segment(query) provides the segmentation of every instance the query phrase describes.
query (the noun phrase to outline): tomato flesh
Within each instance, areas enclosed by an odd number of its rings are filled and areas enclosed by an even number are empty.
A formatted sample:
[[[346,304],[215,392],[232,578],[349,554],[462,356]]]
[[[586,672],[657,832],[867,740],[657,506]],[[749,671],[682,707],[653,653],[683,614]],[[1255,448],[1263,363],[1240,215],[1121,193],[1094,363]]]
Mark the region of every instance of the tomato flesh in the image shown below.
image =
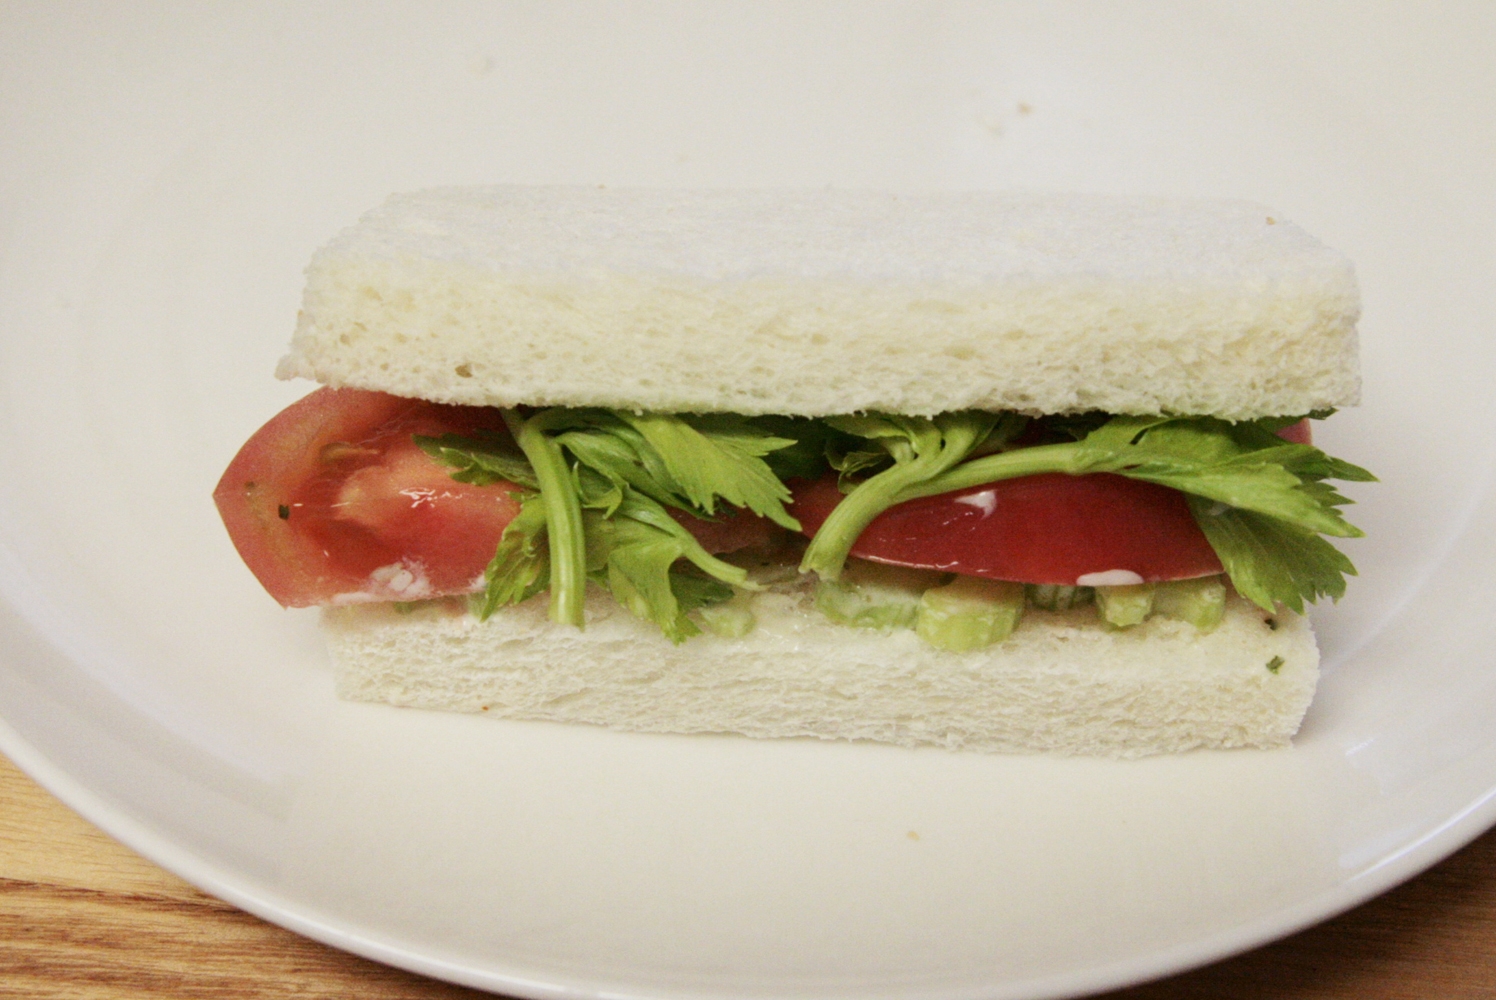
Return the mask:
[[[1121,582],[1130,574],[1147,583],[1221,573],[1222,566],[1194,519],[1182,494],[1157,485],[1110,474],[1069,475],[1050,473],[1015,478],[895,505],[873,520],[850,550],[854,556],[880,562],[1027,583],[1076,585],[1091,574],[1114,574],[1109,578]],[[832,474],[815,481],[797,483],[791,513],[800,520],[806,533],[813,536],[843,497]]]
[[[1283,428],[1276,432],[1279,437],[1291,443],[1299,444],[1312,445],[1312,431],[1309,419],[1305,418],[1293,424]]]
[[[368,442],[379,452],[376,464],[364,464],[358,455],[334,461],[324,475],[305,484],[291,505],[291,517],[302,519],[302,530],[321,543],[324,551],[340,553],[342,567],[369,582],[362,588],[333,595],[333,600],[351,600],[354,593],[376,599],[412,599],[475,590],[503,532],[520,510],[509,483],[481,487],[459,483],[412,442],[411,434],[453,431],[450,425],[417,430],[403,421]]]
[[[411,436],[503,429],[498,410],[446,406],[361,390],[323,388],[308,395],[273,418],[244,445],[224,474],[213,495],[239,554],[269,593],[284,606],[300,606],[366,600],[412,599],[471,590],[497,545],[498,537],[519,509],[508,484],[478,487],[458,483],[412,443]]]
[[[707,521],[675,508],[666,508],[672,517],[689,531],[707,552],[715,554],[729,553],[751,547],[768,548],[777,540],[786,536],[786,530],[767,518],[760,516],[745,508],[735,509],[726,505],[718,508],[716,520]]]

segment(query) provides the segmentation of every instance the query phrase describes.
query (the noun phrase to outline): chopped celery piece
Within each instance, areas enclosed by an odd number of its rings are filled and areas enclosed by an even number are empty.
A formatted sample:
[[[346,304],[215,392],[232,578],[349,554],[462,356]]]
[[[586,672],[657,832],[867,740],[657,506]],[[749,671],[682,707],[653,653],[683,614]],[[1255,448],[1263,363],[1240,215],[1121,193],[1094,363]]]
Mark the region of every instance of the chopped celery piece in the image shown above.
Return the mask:
[[[1095,588],[1095,597],[1101,617],[1110,624],[1117,627],[1127,627],[1137,625],[1147,618],[1153,607],[1155,586],[1151,584],[1116,586],[1099,586]]]
[[[1220,575],[1157,584],[1154,596],[1154,612],[1192,623],[1200,632],[1210,632],[1219,625],[1225,615],[1226,589]]]
[[[716,635],[726,638],[741,638],[749,634],[756,625],[756,619],[749,605],[752,595],[740,594],[728,602],[702,607],[697,612],[706,629]]]
[[[442,611],[453,612],[466,607],[465,598],[461,597],[438,597],[405,602],[391,602],[391,608],[398,615],[410,615],[421,614],[434,611]]]
[[[1034,607],[1049,611],[1063,611],[1092,602],[1094,598],[1094,588],[1063,585],[1029,584],[1024,587],[1028,601]]]
[[[848,560],[838,580],[822,579],[817,585],[815,598],[816,608],[836,623],[867,628],[913,627],[919,611],[921,596],[925,591],[946,581],[949,574],[885,565],[862,560]]]
[[[956,652],[978,649],[1005,640],[1018,624],[1025,604],[1025,587],[1021,584],[959,575],[952,583],[925,591],[920,601],[916,629],[920,637],[936,648]]]

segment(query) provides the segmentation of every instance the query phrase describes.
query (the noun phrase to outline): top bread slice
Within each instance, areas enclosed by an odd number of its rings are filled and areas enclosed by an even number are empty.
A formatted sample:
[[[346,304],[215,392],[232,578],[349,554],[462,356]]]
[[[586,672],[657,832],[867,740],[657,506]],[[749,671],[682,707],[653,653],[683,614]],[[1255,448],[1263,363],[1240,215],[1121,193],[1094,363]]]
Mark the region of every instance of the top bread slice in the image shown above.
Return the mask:
[[[1357,403],[1357,286],[1350,261],[1267,209],[1248,202],[1028,194],[899,195],[840,191],[685,191],[501,186],[440,189],[394,196],[315,254],[296,332],[277,374],[454,404],[598,406],[668,412],[780,413],[814,416],[873,410],[919,415],[969,408],[1042,414],[1081,412],[1210,414],[1233,420],[1298,414]]]

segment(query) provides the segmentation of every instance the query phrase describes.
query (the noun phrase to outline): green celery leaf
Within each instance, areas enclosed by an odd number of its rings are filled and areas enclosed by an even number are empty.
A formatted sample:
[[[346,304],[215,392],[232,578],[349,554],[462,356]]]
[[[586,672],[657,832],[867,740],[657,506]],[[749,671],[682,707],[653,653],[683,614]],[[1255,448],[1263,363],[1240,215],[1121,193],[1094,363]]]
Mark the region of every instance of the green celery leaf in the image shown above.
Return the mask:
[[[533,468],[507,437],[496,433],[480,431],[470,436],[449,433],[436,437],[413,435],[414,442],[431,457],[457,470],[449,474],[454,480],[480,486],[492,485],[499,482],[509,482],[536,490],[538,485]]]
[[[660,480],[664,469],[658,460],[641,455],[638,448],[649,448],[641,437],[620,422],[606,418],[595,427],[571,430],[556,437],[558,445],[570,452],[579,464],[606,478],[621,490],[631,488],[667,505],[681,506],[685,503],[672,479]]]
[[[678,419],[716,443],[744,455],[761,458],[770,454],[797,445],[797,439],[775,436],[761,426],[740,415],[723,413],[681,415]]]
[[[982,441],[972,448],[969,454],[969,458],[1000,452],[1008,449],[1012,442],[1024,433],[1029,427],[1031,423],[1030,419],[1018,413],[1006,412],[997,415],[997,419]]]
[[[1270,613],[1280,603],[1301,614],[1306,600],[1311,603],[1323,595],[1337,601],[1346,591],[1345,574],[1356,575],[1355,567],[1347,557],[1323,538],[1268,516],[1244,510],[1222,509],[1208,500],[1192,496],[1187,498],[1195,517],[1240,594]]]
[[[689,506],[710,515],[715,514],[718,497],[737,507],[745,507],[791,530],[799,530],[799,524],[783,507],[792,498],[789,491],[760,456],[795,442],[770,436],[750,427],[743,421],[726,422],[697,417],[703,431],[679,417],[662,414],[635,414],[617,410],[616,414],[646,441],[653,456],[642,449],[640,455],[651,472],[657,472],[652,457],[662,466],[664,475],[655,474],[658,480],[675,484]]]
[[[1336,479],[1345,481],[1374,482],[1378,479],[1366,469],[1328,455],[1314,446],[1289,446],[1303,450],[1299,454],[1289,456],[1284,465],[1303,479]]]
[[[896,464],[908,464],[920,455],[937,453],[940,448],[941,442],[940,428],[933,419],[871,413],[826,417],[824,422],[843,434],[872,441],[881,447]]]
[[[485,571],[486,587],[477,604],[477,616],[485,620],[500,607],[520,603],[549,587],[549,567],[546,539],[547,516],[545,505],[537,492],[522,496],[520,513],[504,530],[496,552]]]
[[[733,586],[745,589],[758,589],[749,579],[745,569],[716,558],[707,552],[692,534],[661,505],[649,498],[636,493],[627,495],[613,523],[620,524],[626,520],[642,524],[674,539],[680,547],[679,558],[684,558],[708,575]]]
[[[744,569],[714,558],[660,503],[630,490],[612,518],[590,510],[583,513],[588,544],[587,561],[589,577],[609,589],[620,604],[638,617],[656,624],[677,644],[700,630],[685,615],[699,607],[729,599],[735,587],[757,590]],[[684,558],[706,575],[683,573],[673,568]]]
[[[623,515],[609,521],[605,535],[605,569],[593,577],[601,579],[621,605],[638,617],[656,624],[672,642],[679,643],[701,631],[687,616],[689,611],[730,598],[733,589],[724,581],[673,571],[678,560],[692,557],[692,549],[701,549],[683,528],[679,533],[658,524]],[[723,563],[729,570],[742,571]],[[706,555],[708,563],[718,562]],[[667,513],[665,519],[675,524]],[[740,577],[746,584],[746,573]]]
[[[668,505],[681,505],[680,490],[663,463],[640,434],[610,411],[592,408],[565,409],[555,408],[546,412],[556,445],[570,453],[575,460],[603,475],[620,487],[628,486],[645,493]]]
[[[1275,517],[1311,531],[1343,537],[1355,537],[1360,531],[1347,523],[1322,491],[1302,488],[1333,469],[1317,448],[1287,443],[1253,424],[1233,424],[1212,418],[1117,417],[1086,437],[1078,446],[1085,472],[1113,472],[1163,485],[1228,505]]]
[[[626,483],[610,477],[589,466],[579,463],[573,467],[573,481],[578,493],[579,501],[584,510],[601,510],[604,517],[610,517],[623,502],[628,487]]]
[[[1174,463],[1205,464],[1233,457],[1246,450],[1231,436],[1229,423],[1208,418],[1182,418],[1163,416],[1117,416],[1090,433],[1079,442],[1082,453],[1098,464],[1121,465],[1129,461],[1143,461],[1155,455]]]
[[[829,465],[838,472],[838,486],[843,493],[849,493],[866,474],[870,474],[890,465],[893,461],[886,450],[853,450],[841,452],[833,445],[828,447],[826,458]]]
[[[608,559],[606,573],[607,586],[619,603],[639,618],[656,623],[671,641],[678,644],[701,630],[686,616],[671,586],[671,567],[680,555],[680,547],[675,540],[634,522],[625,522],[618,527]]]
[[[764,461],[782,482],[795,478],[816,479],[827,470],[826,456],[828,443],[836,434],[829,426],[819,420],[801,417],[775,416],[758,416],[747,418],[748,424],[773,437],[793,443],[763,455]]]
[[[1130,477],[1156,483],[1230,506],[1275,517],[1310,531],[1342,537],[1356,537],[1362,533],[1343,519],[1334,503],[1325,503],[1325,492],[1306,488],[1303,482],[1279,465],[1242,459],[1198,467],[1171,466],[1163,462],[1153,461],[1116,469],[1101,468],[1095,471],[1116,471]]]
[[[746,506],[789,527],[799,527],[782,508],[790,493],[762,457],[798,443],[792,439],[777,437],[745,418],[731,415],[712,415],[687,418],[574,410],[565,430],[554,439],[580,463],[597,471],[621,488],[626,485],[663,504],[687,510],[705,519],[714,516],[718,496],[736,506]]]
[[[721,581],[691,573],[671,571],[671,586],[682,611],[688,613],[702,608],[724,603],[733,597],[734,589]]]
[[[1369,472],[1332,458],[1312,446],[1286,443],[1272,432],[1278,421],[1230,423],[1212,418],[1175,418],[1167,421],[1121,417],[1086,438],[1080,445],[1092,470],[1115,472],[1185,491],[1193,513],[1239,593],[1270,611],[1277,601],[1297,612],[1323,595],[1337,600],[1345,591],[1344,575],[1356,573],[1351,561],[1320,536],[1355,537],[1363,533],[1345,520],[1338,509],[1349,501],[1321,480],[1329,477],[1367,479]]]
[[[1087,413],[1042,417],[1042,425],[1045,430],[1075,440],[1081,440],[1113,418],[1104,412],[1091,411]]]

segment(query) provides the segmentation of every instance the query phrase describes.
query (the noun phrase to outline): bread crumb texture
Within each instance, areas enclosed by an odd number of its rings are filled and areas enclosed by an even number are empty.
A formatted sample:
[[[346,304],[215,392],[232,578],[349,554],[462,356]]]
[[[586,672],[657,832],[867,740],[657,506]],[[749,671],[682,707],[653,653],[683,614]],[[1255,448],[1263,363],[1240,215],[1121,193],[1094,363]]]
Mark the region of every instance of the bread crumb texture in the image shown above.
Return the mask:
[[[811,587],[802,584],[755,597],[756,630],[740,640],[702,634],[677,647],[594,588],[588,597],[586,630],[550,623],[544,595],[482,621],[438,603],[405,615],[378,604],[327,609],[323,621],[342,697],[405,706],[484,713],[491,716],[592,724],[633,731],[864,740],[999,752],[1043,752],[1128,757],[1195,748],[1284,747],[1297,730],[1317,685],[1319,655],[1307,619],[1285,612],[1271,629],[1261,611],[1233,595],[1224,622],[1210,634],[1159,615],[1127,631],[1107,628],[1089,607],[1059,614],[1030,610],[1009,640],[984,650],[958,654],[933,650],[908,630],[863,630],[836,625],[814,610]],[[1266,667],[1277,656],[1282,660],[1276,673]]]
[[[1356,403],[1358,290],[1350,261],[1268,210],[1248,202],[1040,195],[965,194],[902,196],[866,192],[676,191],[549,187],[445,188],[393,197],[314,255],[294,341],[277,374],[448,402],[485,405],[592,405],[657,411],[828,414],[878,410],[923,415],[963,408],[1028,412],[1200,413],[1240,420]]]

